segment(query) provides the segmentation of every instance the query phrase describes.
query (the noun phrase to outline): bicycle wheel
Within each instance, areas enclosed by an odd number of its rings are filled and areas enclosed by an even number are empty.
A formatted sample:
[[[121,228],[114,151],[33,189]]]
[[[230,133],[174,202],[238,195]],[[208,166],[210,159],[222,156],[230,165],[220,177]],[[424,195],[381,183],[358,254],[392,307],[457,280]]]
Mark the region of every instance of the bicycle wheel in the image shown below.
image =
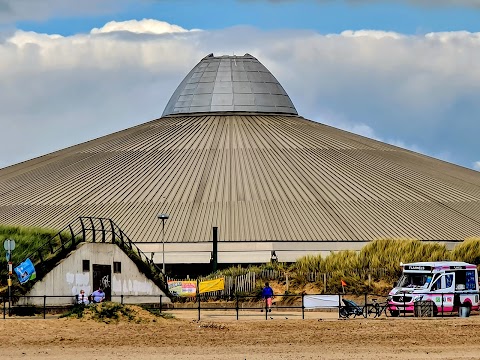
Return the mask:
[[[340,318],[343,318],[344,319],[349,317],[348,311],[343,307],[341,307],[339,313]]]
[[[378,304],[377,312],[375,317],[379,317],[383,314],[381,313],[385,313],[385,316],[388,317],[387,311],[388,305],[388,303],[380,303],[382,304]]]
[[[365,307],[365,313],[364,317],[369,317],[373,315],[375,317],[377,313],[376,304],[367,304]]]

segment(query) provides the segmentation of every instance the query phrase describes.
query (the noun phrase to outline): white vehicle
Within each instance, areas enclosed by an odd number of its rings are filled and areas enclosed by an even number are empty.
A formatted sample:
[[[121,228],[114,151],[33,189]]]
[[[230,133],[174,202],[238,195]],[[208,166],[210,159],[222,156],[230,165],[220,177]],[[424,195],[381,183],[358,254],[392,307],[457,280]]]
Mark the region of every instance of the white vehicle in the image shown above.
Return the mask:
[[[477,310],[479,306],[479,287],[477,266],[463,262],[449,261],[441,261],[437,262],[421,262],[405,264],[400,264],[403,268],[403,273],[396,285],[390,292],[388,297],[389,309],[392,316],[397,316],[404,311],[408,313],[414,312],[414,303],[417,301],[430,301],[434,303],[434,313],[457,311],[459,306],[465,306],[472,310]]]

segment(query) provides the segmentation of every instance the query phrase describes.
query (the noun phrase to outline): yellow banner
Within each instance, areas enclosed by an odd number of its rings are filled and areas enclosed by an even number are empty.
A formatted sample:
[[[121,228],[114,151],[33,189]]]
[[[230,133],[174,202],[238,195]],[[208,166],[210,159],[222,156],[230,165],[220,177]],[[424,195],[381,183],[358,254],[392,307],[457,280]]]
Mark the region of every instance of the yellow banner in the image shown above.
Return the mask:
[[[213,292],[215,291],[224,290],[225,286],[225,282],[223,277],[218,279],[205,281],[200,282],[199,287],[199,293]]]

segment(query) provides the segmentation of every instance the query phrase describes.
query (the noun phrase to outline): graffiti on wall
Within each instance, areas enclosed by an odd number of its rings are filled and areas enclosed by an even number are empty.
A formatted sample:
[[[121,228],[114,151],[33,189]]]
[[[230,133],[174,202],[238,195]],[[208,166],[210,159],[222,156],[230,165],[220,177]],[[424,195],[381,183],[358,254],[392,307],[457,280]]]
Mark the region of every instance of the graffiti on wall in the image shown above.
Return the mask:
[[[109,276],[107,275],[106,275],[102,277],[100,281],[100,286],[104,289],[109,288],[110,286]]]

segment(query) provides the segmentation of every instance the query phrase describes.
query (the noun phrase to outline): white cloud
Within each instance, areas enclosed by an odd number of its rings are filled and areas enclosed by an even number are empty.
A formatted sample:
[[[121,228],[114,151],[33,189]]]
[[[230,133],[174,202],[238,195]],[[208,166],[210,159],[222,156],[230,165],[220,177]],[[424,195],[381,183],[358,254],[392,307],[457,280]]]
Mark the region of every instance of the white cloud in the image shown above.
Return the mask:
[[[480,161],[476,161],[475,163],[474,161],[473,168],[475,170],[480,171]]]
[[[0,123],[6,152],[0,152],[0,167],[150,120],[160,116],[173,91],[187,73],[203,57],[212,51],[215,55],[252,53],[277,77],[291,97],[299,113],[308,118],[324,121],[357,133],[430,154],[438,154],[458,163],[470,166],[476,159],[476,136],[480,131],[476,116],[480,111],[480,65],[477,60],[480,56],[480,34],[461,32],[410,36],[396,33],[364,30],[325,35],[309,31],[280,31],[266,32],[250,27],[238,27],[215,31],[193,31],[155,20],[110,23],[89,33],[70,36],[50,35],[19,31],[0,38]]]
[[[398,39],[396,40],[405,38],[405,35],[400,34],[395,32],[388,31],[368,30],[360,30],[354,31],[350,30],[346,30],[341,33],[341,36],[348,37],[364,37],[371,38],[379,40],[385,38]]]
[[[140,21],[135,20],[131,20],[122,22],[111,21],[106,24],[101,28],[94,28],[91,32],[92,34],[107,33],[123,31],[139,34],[153,34],[178,33],[187,32],[187,30],[179,26],[170,24],[166,22],[150,19],[144,19]]]
[[[90,68],[93,72],[102,69],[109,70],[132,66],[142,69],[147,68],[155,72],[159,71],[167,72],[171,66],[179,68],[187,62],[191,64],[192,60],[188,56],[193,48],[192,43],[195,39],[175,35],[188,35],[189,31],[175,25],[153,20],[141,20],[115,24],[109,23],[100,29],[93,29],[91,34],[80,34],[72,36],[51,35],[32,32],[17,31],[5,41],[3,47],[0,42],[0,69],[18,69],[22,71],[36,71]],[[181,60],[172,55],[177,52],[182,54]],[[152,36],[152,35],[171,35],[165,38]],[[143,29],[148,29],[143,33],[139,32]]]

